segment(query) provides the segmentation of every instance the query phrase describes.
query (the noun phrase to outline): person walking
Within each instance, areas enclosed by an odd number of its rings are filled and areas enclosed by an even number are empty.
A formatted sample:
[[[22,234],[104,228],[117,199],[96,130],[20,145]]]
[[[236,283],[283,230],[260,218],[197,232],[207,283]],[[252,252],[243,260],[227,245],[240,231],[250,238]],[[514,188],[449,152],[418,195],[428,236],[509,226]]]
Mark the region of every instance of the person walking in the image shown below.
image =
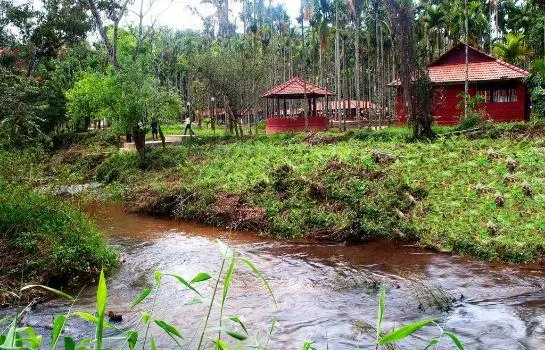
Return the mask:
[[[185,125],[184,134],[182,135],[186,135],[187,131],[189,131],[189,135],[195,135],[195,134],[192,129],[191,119],[189,115],[185,118],[184,125]]]
[[[153,119],[151,123],[152,136],[152,140],[154,141],[158,139],[158,131],[159,123],[157,119]]]

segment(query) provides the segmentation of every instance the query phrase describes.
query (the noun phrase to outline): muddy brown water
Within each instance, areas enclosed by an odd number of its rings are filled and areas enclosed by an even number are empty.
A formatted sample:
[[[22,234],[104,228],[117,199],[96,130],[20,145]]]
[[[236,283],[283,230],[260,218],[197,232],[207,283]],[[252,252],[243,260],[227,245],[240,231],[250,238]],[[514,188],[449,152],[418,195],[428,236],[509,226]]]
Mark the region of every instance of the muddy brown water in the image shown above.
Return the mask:
[[[225,315],[238,315],[243,318],[252,335],[242,348],[248,348],[256,343],[265,344],[272,317],[278,320],[269,345],[269,349],[301,349],[305,340],[312,340],[318,349],[374,349],[371,332],[366,324],[375,325],[377,310],[377,285],[385,285],[387,289],[385,327],[390,329],[401,324],[434,316],[441,327],[458,335],[467,349],[545,349],[545,271],[539,266],[510,266],[477,262],[453,255],[433,253],[414,246],[383,242],[349,246],[297,241],[264,239],[253,233],[233,232],[164,219],[127,215],[120,207],[101,206],[94,209],[93,215],[112,243],[120,252],[124,262],[118,271],[108,279],[109,295],[108,309],[124,314],[124,320],[120,325],[123,329],[138,328],[141,312],[151,309],[151,298],[132,310],[128,307],[140,291],[152,284],[154,271],[180,274],[188,279],[202,271],[217,274],[222,259],[215,239],[227,241],[236,252],[252,261],[268,279],[278,302],[277,310],[260,281],[242,264],[237,265]],[[195,332],[202,323],[207,305],[190,303],[195,297],[175,281],[166,278],[155,305],[155,315],[179,327],[184,335],[183,348],[194,349],[198,341]],[[39,305],[25,317],[26,323],[36,326],[42,334],[47,334],[54,314],[65,313],[70,304],[61,300],[55,300]],[[424,349],[427,340],[437,334],[437,328],[428,327],[402,343],[404,349]],[[65,332],[76,338],[92,336],[94,327],[72,318]],[[95,298],[94,287],[90,286],[82,291],[74,309],[93,312]],[[450,310],[441,311],[429,301],[441,300],[445,293],[455,299]],[[174,348],[169,338],[153,329],[159,348]],[[198,289],[207,297],[212,293],[213,282],[199,284]],[[440,349],[453,349],[452,345],[443,339]],[[217,315],[213,314],[212,325],[216,325]]]

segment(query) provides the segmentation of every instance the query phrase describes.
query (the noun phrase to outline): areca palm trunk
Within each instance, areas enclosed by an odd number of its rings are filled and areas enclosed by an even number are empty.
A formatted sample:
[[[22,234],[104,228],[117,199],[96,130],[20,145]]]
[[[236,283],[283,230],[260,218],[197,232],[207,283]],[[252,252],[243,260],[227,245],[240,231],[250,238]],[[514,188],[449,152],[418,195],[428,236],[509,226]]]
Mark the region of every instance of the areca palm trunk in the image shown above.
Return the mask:
[[[339,123],[339,129],[341,126],[340,116],[339,112],[340,108],[339,103],[342,97],[341,90],[341,82],[340,59],[340,46],[339,23],[338,8],[338,4],[335,7],[335,24],[336,28],[335,39],[335,61],[336,83],[336,90],[337,96],[335,105],[336,111],[336,118]]]
[[[356,106],[356,114],[357,124],[358,128],[361,127],[360,104],[361,97],[360,94],[360,76],[359,53],[360,30],[359,15],[359,8],[358,3],[359,2],[355,1],[355,40],[354,44],[355,48],[355,68],[354,66],[355,74],[355,87],[356,101],[357,99]]]

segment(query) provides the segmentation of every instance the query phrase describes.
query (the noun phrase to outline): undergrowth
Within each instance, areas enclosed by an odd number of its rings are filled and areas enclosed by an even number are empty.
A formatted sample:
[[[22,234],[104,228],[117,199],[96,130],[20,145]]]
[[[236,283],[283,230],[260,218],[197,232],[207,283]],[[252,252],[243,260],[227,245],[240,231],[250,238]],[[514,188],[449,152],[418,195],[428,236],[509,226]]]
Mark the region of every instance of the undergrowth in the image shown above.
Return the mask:
[[[68,287],[82,284],[95,277],[102,267],[108,272],[113,269],[117,263],[117,254],[107,246],[101,234],[82,213],[48,195],[30,192],[24,189],[16,188],[0,185],[0,256],[2,256],[0,279],[0,304],[11,301],[13,288],[19,288],[21,283],[41,283],[58,287]]]
[[[121,195],[135,211],[201,221],[205,223],[259,231],[273,235],[289,237],[309,235],[319,239],[354,241],[393,238],[419,242],[423,245],[437,250],[471,255],[480,259],[517,263],[542,261],[545,248],[545,227],[541,218],[545,217],[545,145],[542,125],[515,123],[488,126],[478,134],[452,134],[452,128],[437,128],[438,139],[433,142],[407,142],[409,130],[397,127],[374,131],[369,129],[313,134],[284,134],[251,136],[240,140],[232,137],[198,136],[178,146],[149,150],[145,166],[140,165],[135,153],[115,153],[94,152],[104,156],[104,160],[90,170],[84,156],[69,164],[63,161],[61,151],[44,163],[45,174],[53,175],[49,182],[65,183],[101,181],[109,197],[118,199]],[[69,178],[74,172],[79,174],[77,182]],[[65,167],[74,171],[58,172]]]

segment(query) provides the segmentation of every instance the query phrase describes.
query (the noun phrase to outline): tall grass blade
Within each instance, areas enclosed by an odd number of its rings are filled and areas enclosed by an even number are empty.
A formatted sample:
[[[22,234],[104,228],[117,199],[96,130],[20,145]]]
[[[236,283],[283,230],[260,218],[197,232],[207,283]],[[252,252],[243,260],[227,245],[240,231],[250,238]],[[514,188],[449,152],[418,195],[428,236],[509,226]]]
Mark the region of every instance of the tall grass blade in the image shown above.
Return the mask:
[[[190,282],[191,283],[197,283],[202,282],[208,280],[209,280],[212,278],[209,274],[200,272],[202,273],[197,274]]]
[[[376,337],[377,341],[379,340],[382,332],[382,323],[384,314],[385,306],[385,290],[383,287],[380,292],[379,299],[378,317],[377,322],[377,333]]]
[[[155,320],[156,325],[160,327],[163,331],[173,339],[177,345],[181,348],[181,346],[177,338],[183,339],[182,335],[177,328],[170,324],[162,320]]]
[[[431,339],[428,343],[424,349],[425,350],[431,349],[431,348],[439,343],[439,340],[437,339]]]
[[[15,346],[16,338],[17,334],[16,329],[17,331],[17,318],[15,318],[13,322],[12,322],[10,326],[7,334],[2,344],[0,344],[2,349],[3,348],[11,348]]]
[[[73,314],[79,317],[84,320],[95,324],[98,325],[99,320],[96,316],[89,313],[79,311],[75,311]],[[105,321],[103,322],[104,328],[118,330],[120,329],[116,327],[109,323]]]
[[[156,344],[153,336],[151,336],[150,343],[150,350],[157,350]]]
[[[148,288],[144,290],[141,293],[135,300],[131,305],[131,309],[138,305],[139,304],[148,297],[152,290],[152,288]]]
[[[97,316],[96,337],[95,335],[96,347],[97,350],[101,350],[103,341],[104,320],[107,300],[107,289],[106,282],[103,269],[101,271],[97,291],[96,312]]]
[[[239,333],[228,329],[224,329],[224,330],[227,334],[233,338],[238,340],[241,341],[246,340],[248,337],[246,335],[242,334]]]
[[[127,335],[127,341],[130,350],[134,350],[136,346],[138,339],[138,332],[137,332],[133,330],[131,331],[129,331]]]
[[[458,349],[459,350],[464,350],[464,347],[460,340],[452,333],[445,331],[443,334],[450,338],[454,344],[455,344]]]
[[[28,285],[21,288],[21,292],[26,290],[36,288],[40,288],[46,290],[69,300],[73,300],[75,299],[71,296],[63,292],[53,288],[47,286],[41,285]]]
[[[182,277],[178,275],[172,274],[164,274],[164,276],[168,276],[172,277],[176,279],[182,284],[192,291],[198,295],[202,297],[202,295],[188,282]]]
[[[219,339],[215,340],[213,340],[213,341],[215,345],[215,350],[228,350],[228,348],[227,344],[223,341]]]
[[[277,306],[278,306],[273,292],[267,280],[261,272],[254,264],[247,259],[245,258],[240,258],[240,260],[248,266],[262,281],[262,282],[268,291],[276,307]]]
[[[76,344],[72,338],[67,336],[65,337],[64,338],[64,349],[67,350],[76,350]]]
[[[233,255],[231,259],[231,261],[227,271],[226,274],[223,286],[222,303],[221,302],[222,311],[229,290],[232,278],[233,272],[234,274],[235,262],[235,256]]]
[[[400,328],[386,335],[379,340],[378,345],[384,345],[394,343],[406,338],[414,333],[423,327],[433,322],[436,319],[428,319],[416,322],[415,322]]]
[[[246,327],[243,322],[242,322],[238,316],[233,316],[229,318],[232,321],[240,325],[246,334],[248,335],[248,331]]]
[[[59,337],[66,321],[66,316],[64,315],[56,315],[54,319],[53,325],[52,338],[50,349],[55,349],[59,339]]]
[[[30,349],[39,349],[40,346],[42,342],[42,337],[41,335],[37,335],[34,330],[30,327],[22,327],[24,328],[20,328],[16,331],[19,333],[25,333],[26,337],[21,340],[26,340]]]

